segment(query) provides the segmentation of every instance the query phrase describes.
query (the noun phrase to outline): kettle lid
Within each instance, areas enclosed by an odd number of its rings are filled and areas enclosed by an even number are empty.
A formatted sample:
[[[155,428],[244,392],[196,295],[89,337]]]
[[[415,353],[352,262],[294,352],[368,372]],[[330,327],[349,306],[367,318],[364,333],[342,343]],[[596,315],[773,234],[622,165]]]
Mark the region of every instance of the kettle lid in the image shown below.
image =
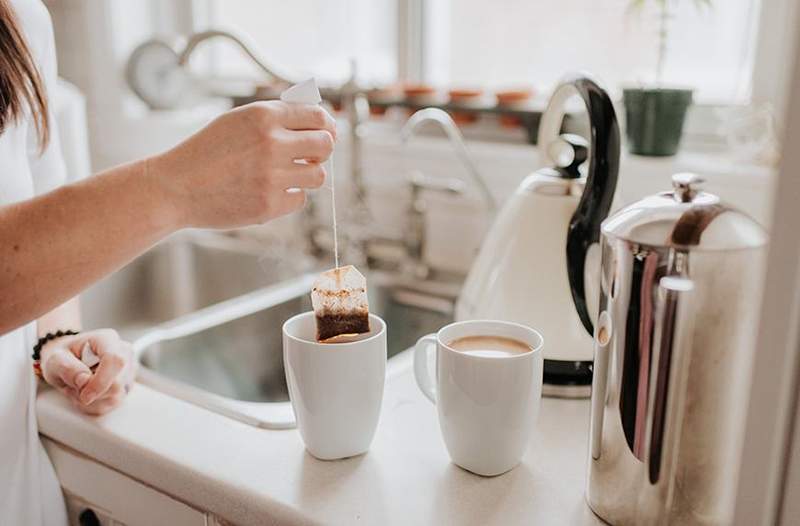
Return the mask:
[[[759,247],[766,243],[767,235],[763,227],[748,215],[725,203],[716,195],[702,191],[700,187],[703,179],[692,173],[680,173],[672,176],[673,190],[647,197],[617,212],[601,224],[604,235],[646,245],[697,250],[730,250]]]

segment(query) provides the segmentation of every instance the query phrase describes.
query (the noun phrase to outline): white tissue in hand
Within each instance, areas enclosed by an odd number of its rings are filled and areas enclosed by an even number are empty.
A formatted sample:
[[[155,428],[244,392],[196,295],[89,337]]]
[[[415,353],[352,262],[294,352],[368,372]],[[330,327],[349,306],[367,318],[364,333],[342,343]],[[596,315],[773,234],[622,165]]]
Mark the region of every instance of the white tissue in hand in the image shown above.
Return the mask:
[[[86,342],[82,348],[81,353],[81,360],[87,367],[91,368],[98,364],[100,361],[99,357],[94,353],[89,342]]]
[[[322,100],[321,96],[314,78],[312,78],[297,84],[289,88],[282,93],[280,97],[281,101],[289,103],[310,104],[319,104]]]

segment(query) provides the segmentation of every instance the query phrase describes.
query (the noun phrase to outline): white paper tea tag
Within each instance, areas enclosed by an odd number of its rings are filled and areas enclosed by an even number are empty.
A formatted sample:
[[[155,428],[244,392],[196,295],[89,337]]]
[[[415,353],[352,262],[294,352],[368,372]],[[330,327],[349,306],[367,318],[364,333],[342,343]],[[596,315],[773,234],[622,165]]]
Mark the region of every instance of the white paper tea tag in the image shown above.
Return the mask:
[[[100,361],[99,357],[94,353],[91,346],[87,340],[82,348],[81,353],[81,360],[87,367],[91,368],[98,364]]]
[[[310,104],[319,104],[322,100],[318,87],[314,78],[313,77],[307,80],[290,87],[281,94],[280,99],[281,101],[289,103]]]

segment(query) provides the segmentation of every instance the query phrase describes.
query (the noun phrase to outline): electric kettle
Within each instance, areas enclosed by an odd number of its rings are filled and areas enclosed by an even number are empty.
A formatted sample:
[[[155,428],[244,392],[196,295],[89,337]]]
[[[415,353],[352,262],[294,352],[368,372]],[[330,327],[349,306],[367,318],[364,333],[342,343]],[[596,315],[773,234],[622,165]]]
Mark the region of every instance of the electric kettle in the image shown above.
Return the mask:
[[[593,80],[584,76],[577,76],[562,83],[556,88],[542,117],[539,128],[538,145],[545,162],[551,165],[534,172],[523,181],[498,214],[483,243],[456,304],[455,320],[480,319],[502,319],[535,327],[544,335],[544,395],[588,397],[592,378],[592,325],[587,307],[584,274],[587,252],[590,246],[598,241],[600,225],[609,212],[616,186],[620,154],[620,138],[616,115],[608,94]],[[578,95],[587,108],[591,141],[572,134],[560,134],[567,101]],[[581,166],[588,158],[588,170]]]
[[[680,524],[685,525],[732,524],[738,464],[749,390],[749,371],[757,351],[754,347],[767,235],[753,219],[700,189],[701,179],[691,174],[673,175],[673,190],[650,196],[617,212],[602,224],[599,314],[594,339],[595,353],[590,425],[587,501],[597,515],[614,525]]]

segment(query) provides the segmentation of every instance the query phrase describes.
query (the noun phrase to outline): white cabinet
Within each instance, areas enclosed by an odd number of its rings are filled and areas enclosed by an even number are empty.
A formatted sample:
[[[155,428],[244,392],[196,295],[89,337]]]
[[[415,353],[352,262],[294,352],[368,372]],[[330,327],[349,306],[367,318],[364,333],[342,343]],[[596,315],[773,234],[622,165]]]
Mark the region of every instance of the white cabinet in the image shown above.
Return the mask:
[[[122,524],[116,521],[98,506],[72,495],[65,495],[67,507],[69,526],[92,526],[96,525],[103,526],[118,526]],[[93,515],[87,518],[87,514]]]
[[[159,525],[182,526],[205,526],[209,523],[215,524],[214,520],[203,512],[155,489],[46,438],[42,438],[43,442],[54,466],[67,500],[71,526],[80,526],[80,514],[90,508],[99,520],[86,523],[104,526],[155,526]]]

